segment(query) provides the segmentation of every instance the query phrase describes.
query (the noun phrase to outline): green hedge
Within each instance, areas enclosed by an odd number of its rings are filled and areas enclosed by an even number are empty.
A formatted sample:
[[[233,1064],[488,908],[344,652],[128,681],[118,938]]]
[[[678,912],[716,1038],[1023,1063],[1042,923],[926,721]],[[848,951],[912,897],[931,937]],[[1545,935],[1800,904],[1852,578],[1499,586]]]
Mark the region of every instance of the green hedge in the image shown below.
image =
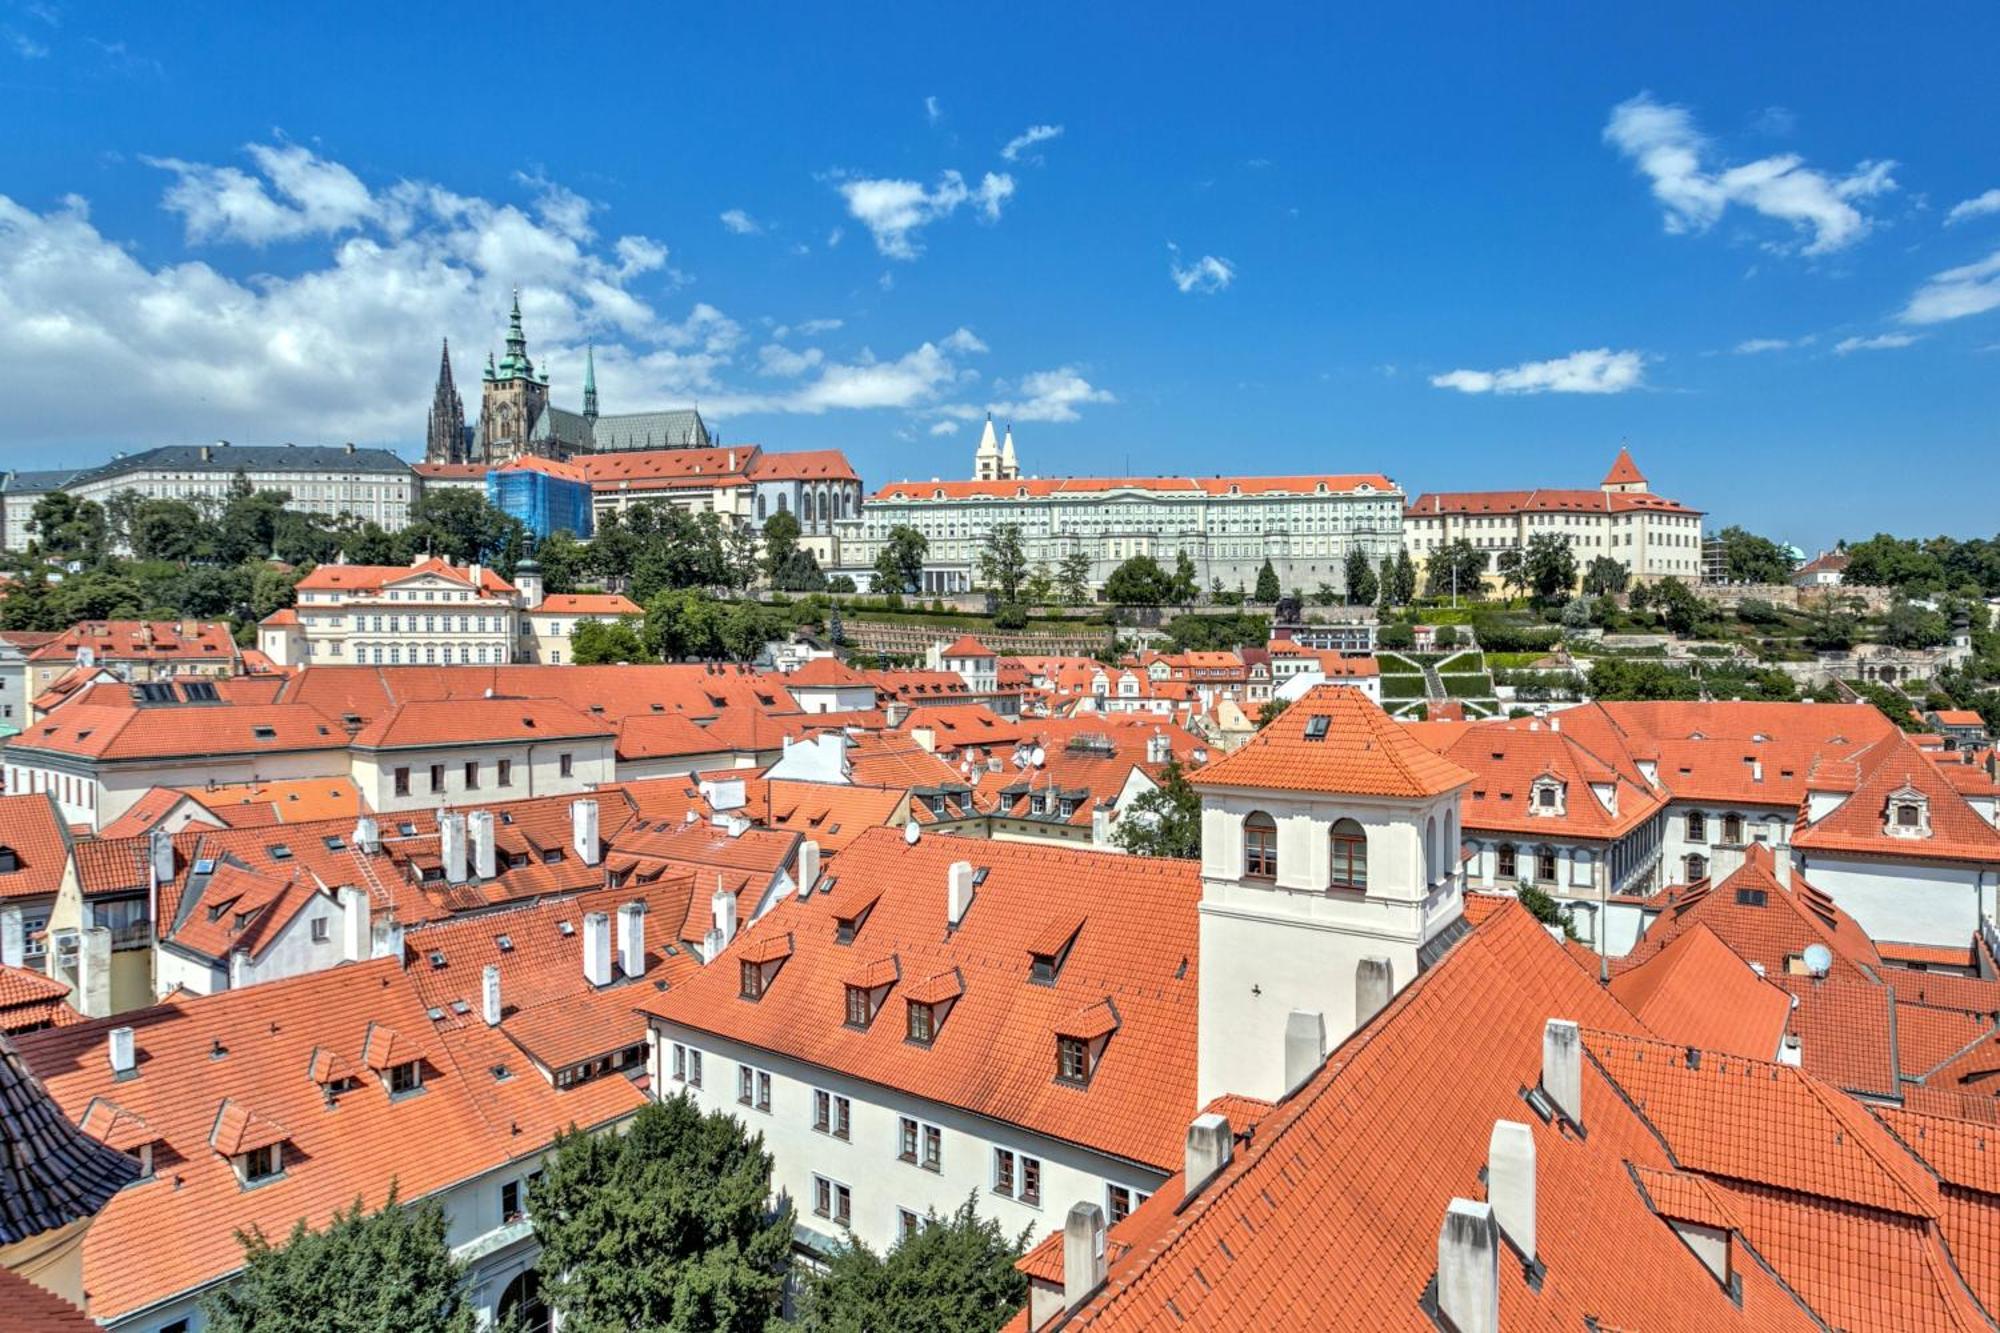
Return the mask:
[[[1484,674],[1470,675],[1444,674],[1440,678],[1448,696],[1455,698],[1493,698],[1493,689],[1490,679]]]
[[[1424,698],[1427,692],[1424,679],[1420,676],[1396,675],[1384,675],[1381,679],[1382,694],[1385,699],[1396,699],[1400,700]]]

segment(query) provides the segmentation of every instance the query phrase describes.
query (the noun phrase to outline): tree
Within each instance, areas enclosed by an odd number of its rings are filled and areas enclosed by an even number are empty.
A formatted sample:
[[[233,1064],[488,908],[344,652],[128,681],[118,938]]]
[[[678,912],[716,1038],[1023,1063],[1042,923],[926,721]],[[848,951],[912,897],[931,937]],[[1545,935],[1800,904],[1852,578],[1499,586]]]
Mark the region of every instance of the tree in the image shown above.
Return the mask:
[[[575,625],[570,638],[571,662],[577,665],[594,665],[648,660],[640,628],[643,623],[628,617],[615,622],[584,621]]]
[[[1814,650],[1840,652],[1851,648],[1860,636],[1860,620],[1845,599],[1837,600],[1830,594],[1817,602],[1809,611],[1804,638],[1806,645]]]
[[[1274,604],[1282,595],[1279,578],[1270,559],[1266,558],[1259,570],[1255,586],[1254,597],[1257,602],[1264,605]]]
[[[1538,534],[1531,537],[1522,563],[1525,585],[1532,593],[1536,601],[1546,606],[1567,599],[1576,588],[1577,568],[1575,554],[1567,538],[1556,534]]]
[[[519,529],[519,522],[490,504],[482,494],[462,487],[429,491],[410,507],[408,527],[397,536],[400,545],[412,556],[426,552],[462,566],[477,562],[494,563],[512,529]]]
[[[1713,607],[1685,584],[1675,579],[1662,579],[1652,587],[1651,603],[1661,616],[1667,628],[1677,635],[1692,636],[1702,632],[1713,619]]]
[[[1529,585],[1523,553],[1517,548],[1506,548],[1497,552],[1494,561],[1495,572],[1499,574],[1504,588],[1515,594],[1525,592]]]
[[[100,564],[106,551],[107,521],[103,508],[93,501],[78,499],[65,491],[52,491],[36,502],[30,518],[30,529],[36,535],[42,555],[63,562],[80,561],[87,565]]]
[[[1188,781],[1178,759],[1172,759],[1161,772],[1157,785],[1134,798],[1120,817],[1113,831],[1114,842],[1125,852],[1146,856],[1197,859],[1201,850],[1201,798]]]
[[[1384,558],[1377,573],[1377,599],[1378,615],[1386,617],[1399,603],[1396,596],[1397,582],[1394,561],[1389,558]]]
[[[1291,705],[1292,701],[1273,697],[1265,702],[1259,712],[1256,724],[1259,730],[1269,726],[1284,714]]]
[[[798,538],[800,530],[797,518],[787,510],[780,510],[769,518],[764,525],[762,570],[772,589],[789,592],[816,592],[825,590],[826,580],[814,552],[799,547]]]
[[[1169,601],[1170,579],[1151,555],[1141,554],[1127,559],[1115,569],[1105,582],[1104,595],[1107,601],[1120,606],[1155,606]]]
[[[793,1208],[768,1209],[772,1158],[735,1118],[720,1112],[703,1115],[684,1095],[644,1105],[623,1134],[564,1133],[541,1174],[530,1179],[528,1198],[549,1302],[567,1333],[616,1333],[636,1329],[673,1333],[762,1333],[777,1311],[792,1243]]]
[[[1040,561],[1032,567],[1023,585],[1022,595],[1027,603],[1038,606],[1046,605],[1054,594],[1056,578],[1046,561]]]
[[[183,562],[193,559],[197,553],[205,528],[200,516],[193,506],[185,501],[169,499],[147,499],[135,507],[130,520],[130,539],[134,553],[139,559]]]
[[[1924,595],[1944,587],[1947,580],[1945,564],[1938,554],[1913,541],[1878,533],[1874,537],[1846,548],[1849,563],[1843,574],[1844,582],[1898,589],[1909,595]]]
[[[1484,595],[1483,577],[1488,564],[1488,553],[1466,538],[1456,538],[1433,552],[1426,562],[1426,595],[1433,597],[1454,596],[1477,599]]]
[[[680,588],[660,592],[647,602],[642,640],[649,656],[671,662],[691,658],[715,658],[723,655],[722,628],[722,604],[700,588]]]
[[[1883,637],[1890,644],[1901,648],[1918,649],[1943,645],[1949,638],[1950,628],[1945,616],[1939,612],[1925,609],[1900,599],[1891,605],[1884,622]]]
[[[584,581],[592,560],[591,548],[566,529],[557,529],[535,546],[534,556],[543,571],[544,593],[557,594],[575,592]]]
[[[1169,598],[1173,603],[1183,606],[1193,605],[1199,594],[1198,574],[1192,559],[1184,549],[1177,553],[1175,567],[1169,586]]]
[[[895,525],[888,534],[887,540],[874,565],[875,579],[879,590],[900,593],[914,593],[921,590],[923,567],[928,551],[928,542],[921,532],[907,525]]]
[[[1345,563],[1344,580],[1347,602],[1352,605],[1369,605],[1377,599],[1378,580],[1366,553],[1358,548],[1348,552]]]
[[[1621,593],[1627,589],[1630,579],[1630,571],[1623,563],[1612,557],[1600,555],[1592,558],[1583,575],[1582,589],[1587,595],[1598,596]]]
[[[1064,556],[1059,564],[1056,577],[1057,586],[1064,604],[1074,606],[1084,604],[1090,600],[1090,559],[1083,551],[1074,551]]]
[[[800,1313],[802,1333],[989,1333],[1001,1327],[1026,1300],[1027,1281],[1013,1266],[1024,1252],[1028,1232],[1010,1241],[996,1221],[977,1216],[975,1195],[946,1218],[931,1212],[917,1230],[882,1256],[857,1240],[842,1249],[804,1283]]]
[[[978,560],[980,575],[986,587],[997,594],[1002,603],[1012,604],[1020,600],[1022,586],[1028,576],[1028,564],[1020,527],[1016,524],[999,524],[988,530]]]
[[[827,629],[829,642],[836,647],[844,647],[847,642],[840,606],[836,604],[829,609]]]
[[[1325,581],[1321,581],[1315,587],[1311,600],[1315,605],[1324,606],[1333,606],[1339,604],[1342,600],[1341,596],[1333,586]]]
[[[1407,605],[1416,597],[1418,586],[1418,577],[1414,562],[1406,549],[1398,549],[1393,562],[1393,569],[1395,588],[1395,600],[1398,605]]]
[[[392,1194],[379,1212],[367,1214],[358,1198],[349,1210],[336,1212],[326,1229],[311,1232],[301,1219],[284,1242],[273,1247],[259,1231],[239,1235],[246,1255],[241,1275],[202,1302],[209,1328],[221,1333],[348,1333],[352,1330],[396,1330],[412,1333],[470,1333],[476,1327],[474,1311],[464,1300],[465,1266],[455,1261],[446,1242],[447,1223],[441,1206],[433,1200],[405,1209]]]
[[[1751,533],[1740,526],[1733,525],[1724,528],[1717,536],[1723,552],[1723,572],[1726,580],[1735,583],[1780,584],[1788,582],[1793,572],[1794,564],[1789,550],[1775,542]]]

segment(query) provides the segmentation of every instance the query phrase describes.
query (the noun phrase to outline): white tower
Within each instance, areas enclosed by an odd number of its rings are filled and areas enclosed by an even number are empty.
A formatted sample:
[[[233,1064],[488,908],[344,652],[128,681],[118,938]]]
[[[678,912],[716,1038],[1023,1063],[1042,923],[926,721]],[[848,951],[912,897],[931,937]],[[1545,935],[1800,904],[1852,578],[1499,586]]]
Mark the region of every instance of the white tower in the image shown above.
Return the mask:
[[[1006,428],[999,465],[999,475],[1002,480],[1018,480],[1020,473],[1010,423]]]
[[[1324,1050],[1338,1045],[1431,961],[1425,948],[1444,945],[1464,927],[1459,865],[1459,793],[1473,775],[1423,745],[1357,690],[1319,685],[1239,749],[1190,776],[1203,799],[1197,1105],[1225,1092],[1277,1100],[1318,1060],[1288,1051],[1288,1031],[1324,1032]]]
[[[988,413],[975,455],[974,479],[982,481],[996,480],[1001,478],[1001,455],[990,414]]]

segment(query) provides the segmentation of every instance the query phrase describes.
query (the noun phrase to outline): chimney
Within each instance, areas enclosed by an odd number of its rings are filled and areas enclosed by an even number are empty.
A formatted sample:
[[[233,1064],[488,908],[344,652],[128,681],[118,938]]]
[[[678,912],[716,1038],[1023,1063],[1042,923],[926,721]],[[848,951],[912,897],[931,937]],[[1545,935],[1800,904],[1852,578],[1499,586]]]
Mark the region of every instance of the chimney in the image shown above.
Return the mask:
[[[456,811],[443,813],[439,818],[441,855],[446,882],[455,885],[466,883],[468,876],[468,867],[465,814]]]
[[[647,910],[645,902],[636,900],[622,905],[617,909],[617,946],[619,967],[627,978],[637,978],[645,972],[645,921]]]
[[[1389,958],[1377,955],[1363,957],[1357,964],[1354,1026],[1357,1030],[1367,1024],[1387,1005],[1393,994],[1392,964]]]
[[[1549,729],[1551,733],[1560,733],[1560,717],[1552,712],[1547,719]]]
[[[720,937],[718,949],[725,948],[734,938],[737,928],[737,902],[735,896],[720,886],[718,875],[718,886],[711,898],[711,908],[716,930]]]
[[[392,918],[385,918],[373,926],[373,957],[391,957],[397,959],[399,967],[407,967],[404,926]]]
[[[1753,756],[1750,761],[1752,781],[1760,784],[1764,779],[1762,758]]]
[[[355,847],[366,854],[374,854],[380,852],[381,842],[378,821],[371,815],[362,815],[357,820],[351,840]]]
[[[1063,1235],[1063,1272],[1064,1306],[1074,1311],[1104,1284],[1107,1275],[1106,1228],[1103,1210],[1096,1203],[1078,1202],[1072,1206],[1066,1218]]]
[[[337,891],[342,923],[342,960],[353,962],[365,961],[370,957],[371,943],[370,903],[366,890],[355,886],[341,886]]]
[[[801,896],[808,894],[819,881],[821,850],[816,840],[806,839],[800,845],[797,856],[798,885]]]
[[[1537,1192],[1536,1149],[1529,1125],[1518,1121],[1498,1120],[1494,1124],[1489,1143],[1487,1194],[1497,1225],[1529,1264],[1537,1258],[1536,1239]]]
[[[108,1053],[110,1066],[116,1078],[125,1079],[136,1075],[136,1054],[133,1027],[120,1025],[109,1032]]]
[[[1581,1045],[1578,1025],[1574,1021],[1551,1018],[1545,1023],[1541,1088],[1572,1124],[1580,1128],[1584,1125],[1581,1102]]]
[[[907,703],[896,701],[889,701],[883,704],[884,717],[886,726],[889,730],[899,729],[909,715],[910,707]]]
[[[25,933],[24,922],[19,908],[0,908],[0,963],[13,967],[23,967],[25,951]]]
[[[1288,1097],[1314,1075],[1324,1062],[1327,1049],[1325,1024],[1321,1012],[1294,1010],[1287,1017],[1284,1036],[1284,1092]]]
[[[503,1015],[500,967],[496,964],[487,964],[483,970],[482,979],[482,1016],[487,1026],[494,1027],[501,1023]]]
[[[1186,1134],[1184,1162],[1184,1198],[1192,1198],[1221,1172],[1232,1161],[1233,1137],[1228,1119],[1221,1114],[1209,1113],[1197,1117],[1191,1122]]]
[[[593,866],[599,863],[601,852],[599,833],[598,805],[595,800],[579,799],[571,803],[573,849],[584,864]]]
[[[1454,1197],[1444,1216],[1438,1239],[1437,1308],[1457,1333],[1499,1333],[1498,1247],[1493,1211],[1489,1205]]]
[[[947,923],[949,928],[956,929],[962,922],[971,904],[974,890],[973,881],[974,869],[969,861],[958,861],[951,864],[948,873]]]
[[[470,812],[466,815],[472,850],[473,876],[482,881],[491,880],[497,876],[497,860],[495,846],[495,820],[491,811],[482,810]]]
[[[90,927],[79,932],[78,973],[71,1003],[86,1017],[95,1018],[108,1017],[113,1011],[111,1001],[111,931],[104,927]]]
[[[1712,885],[1721,885],[1743,865],[1744,853],[1743,847],[1718,842],[1711,849],[1708,879]]]
[[[1101,805],[1092,809],[1092,846],[1099,849],[1111,847],[1113,843],[1112,828],[1115,811],[1112,807]]]
[[[1787,845],[1771,847],[1773,876],[1780,887],[1790,888],[1792,875],[1792,849]]]
[[[156,828],[149,834],[149,867],[154,891],[175,879],[176,861],[172,837],[164,828]]]
[[[917,747],[927,753],[936,753],[936,736],[934,728],[928,726],[912,727],[909,732],[912,741]]]
[[[603,988],[612,982],[611,924],[609,915],[603,912],[585,913],[583,921],[583,963],[585,978],[592,987]]]

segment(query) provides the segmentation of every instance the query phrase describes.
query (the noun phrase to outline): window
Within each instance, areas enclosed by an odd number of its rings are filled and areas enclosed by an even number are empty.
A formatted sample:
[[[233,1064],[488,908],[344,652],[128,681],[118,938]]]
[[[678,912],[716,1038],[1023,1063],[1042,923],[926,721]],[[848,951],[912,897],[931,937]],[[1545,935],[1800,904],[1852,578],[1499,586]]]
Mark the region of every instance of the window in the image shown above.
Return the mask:
[[[429,765],[429,790],[433,793],[445,791],[445,766],[439,763]]]
[[[762,965],[745,960],[740,963],[740,998],[756,1001],[760,999],[765,989],[765,980]]]
[[[843,1140],[849,1140],[851,1131],[851,1104],[847,1097],[816,1089],[813,1095],[815,1131]]]
[[[992,1189],[994,1193],[1013,1198],[1021,1189],[1019,1167],[1021,1160],[1012,1150],[996,1148],[994,1152],[994,1165]]]
[[[1088,1043],[1078,1037],[1058,1037],[1058,1079],[1081,1086],[1088,1083],[1090,1071]]]
[[[739,1082],[738,1101],[740,1105],[749,1106],[753,1104],[755,1071],[748,1066],[739,1066]]]
[[[1496,850],[1496,878],[1505,879],[1514,879],[1517,874],[1517,850],[1512,844],[1502,844]]]
[[[480,764],[476,761],[466,761],[463,767],[465,789],[469,791],[478,790]]]
[[[899,1116],[898,1158],[905,1162],[916,1163],[919,1145],[919,1124],[914,1118]]]
[[[907,1005],[908,1024],[907,1035],[909,1041],[928,1046],[935,1038],[935,1015],[934,1006],[912,1002]]]
[[[573,757],[571,753],[565,752],[559,755],[559,773],[562,778],[569,778],[573,776]]]
[[[1245,864],[1244,872],[1247,877],[1269,879],[1275,877],[1277,866],[1277,832],[1274,820],[1267,814],[1255,812],[1244,820]]]
[[[328,942],[330,938],[330,921],[326,916],[313,919],[310,926],[311,941],[316,944],[323,944]]]
[[[1691,854],[1685,857],[1684,880],[1691,885],[1708,877],[1708,859],[1698,854]]]
[[[923,1130],[923,1156],[921,1165],[927,1170],[934,1172],[941,1172],[941,1152],[942,1136],[940,1127],[926,1125]]]
[[[1040,1181],[1041,1165],[1038,1159],[1023,1155],[1019,1158],[1020,1174],[1019,1201],[1037,1207],[1041,1201]]]
[[[1738,905],[1761,908],[1767,905],[1767,899],[1766,890],[1759,888],[1748,888],[1740,887],[1735,890],[1735,900]]]
[[[408,796],[410,792],[410,769],[406,766],[394,768],[393,789],[396,796]]]
[[[690,1048],[688,1052],[687,1075],[687,1083],[692,1088],[699,1089],[702,1085],[702,1052]]]
[[[1723,816],[1722,823],[1722,841],[1727,844],[1738,844],[1742,842],[1742,817],[1733,813]]]
[[[1130,1215],[1134,1208],[1143,1203],[1150,1196],[1120,1185],[1107,1185],[1107,1214],[1108,1222],[1113,1225]]]
[[[391,1096],[399,1096],[418,1091],[422,1082],[420,1061],[411,1061],[391,1066],[389,1073],[390,1077],[389,1084]]]
[[[520,1204],[521,1190],[519,1181],[504,1182],[501,1191],[501,1221],[503,1225],[519,1220],[522,1215]]]
[[[820,1176],[814,1175],[814,1210],[816,1215],[832,1220],[842,1227],[850,1226],[851,1220],[851,1193],[849,1187]]]
[[[512,764],[511,759],[499,759],[496,766],[496,786],[506,788],[511,786]]]
[[[1706,817],[1704,813],[1699,811],[1690,811],[1686,817],[1686,840],[1693,842],[1707,842]]]
[[[1906,803],[1895,806],[1895,822],[1899,828],[1917,828],[1920,823],[1920,815],[1917,805]]]
[[[755,1109],[767,1113],[771,1112],[772,1102],[772,1079],[770,1073],[763,1071],[756,1071],[756,1082]]]
[[[243,1178],[246,1184],[256,1183],[280,1175],[282,1171],[282,1144],[272,1144],[266,1148],[258,1149],[243,1156]]]
[[[1557,856],[1554,848],[1545,846],[1538,849],[1536,853],[1536,878],[1539,883],[1555,883],[1557,872]]]
[[[1535,794],[1536,803],[1539,808],[1553,811],[1558,807],[1559,795],[1558,789],[1553,784],[1545,784],[1537,787]]]
[[[912,1210],[898,1207],[898,1242],[908,1241],[916,1236],[920,1222],[918,1215]]]
[[[874,992],[859,986],[848,986],[846,990],[846,1022],[849,1027],[867,1028],[875,1014]]]
[[[1332,826],[1330,837],[1330,886],[1337,888],[1366,891],[1367,886],[1367,844],[1365,832],[1355,819],[1342,818]]]
[[[685,1082],[687,1077],[687,1063],[688,1050],[684,1045],[677,1043],[672,1046],[671,1053],[671,1077],[676,1081]]]

